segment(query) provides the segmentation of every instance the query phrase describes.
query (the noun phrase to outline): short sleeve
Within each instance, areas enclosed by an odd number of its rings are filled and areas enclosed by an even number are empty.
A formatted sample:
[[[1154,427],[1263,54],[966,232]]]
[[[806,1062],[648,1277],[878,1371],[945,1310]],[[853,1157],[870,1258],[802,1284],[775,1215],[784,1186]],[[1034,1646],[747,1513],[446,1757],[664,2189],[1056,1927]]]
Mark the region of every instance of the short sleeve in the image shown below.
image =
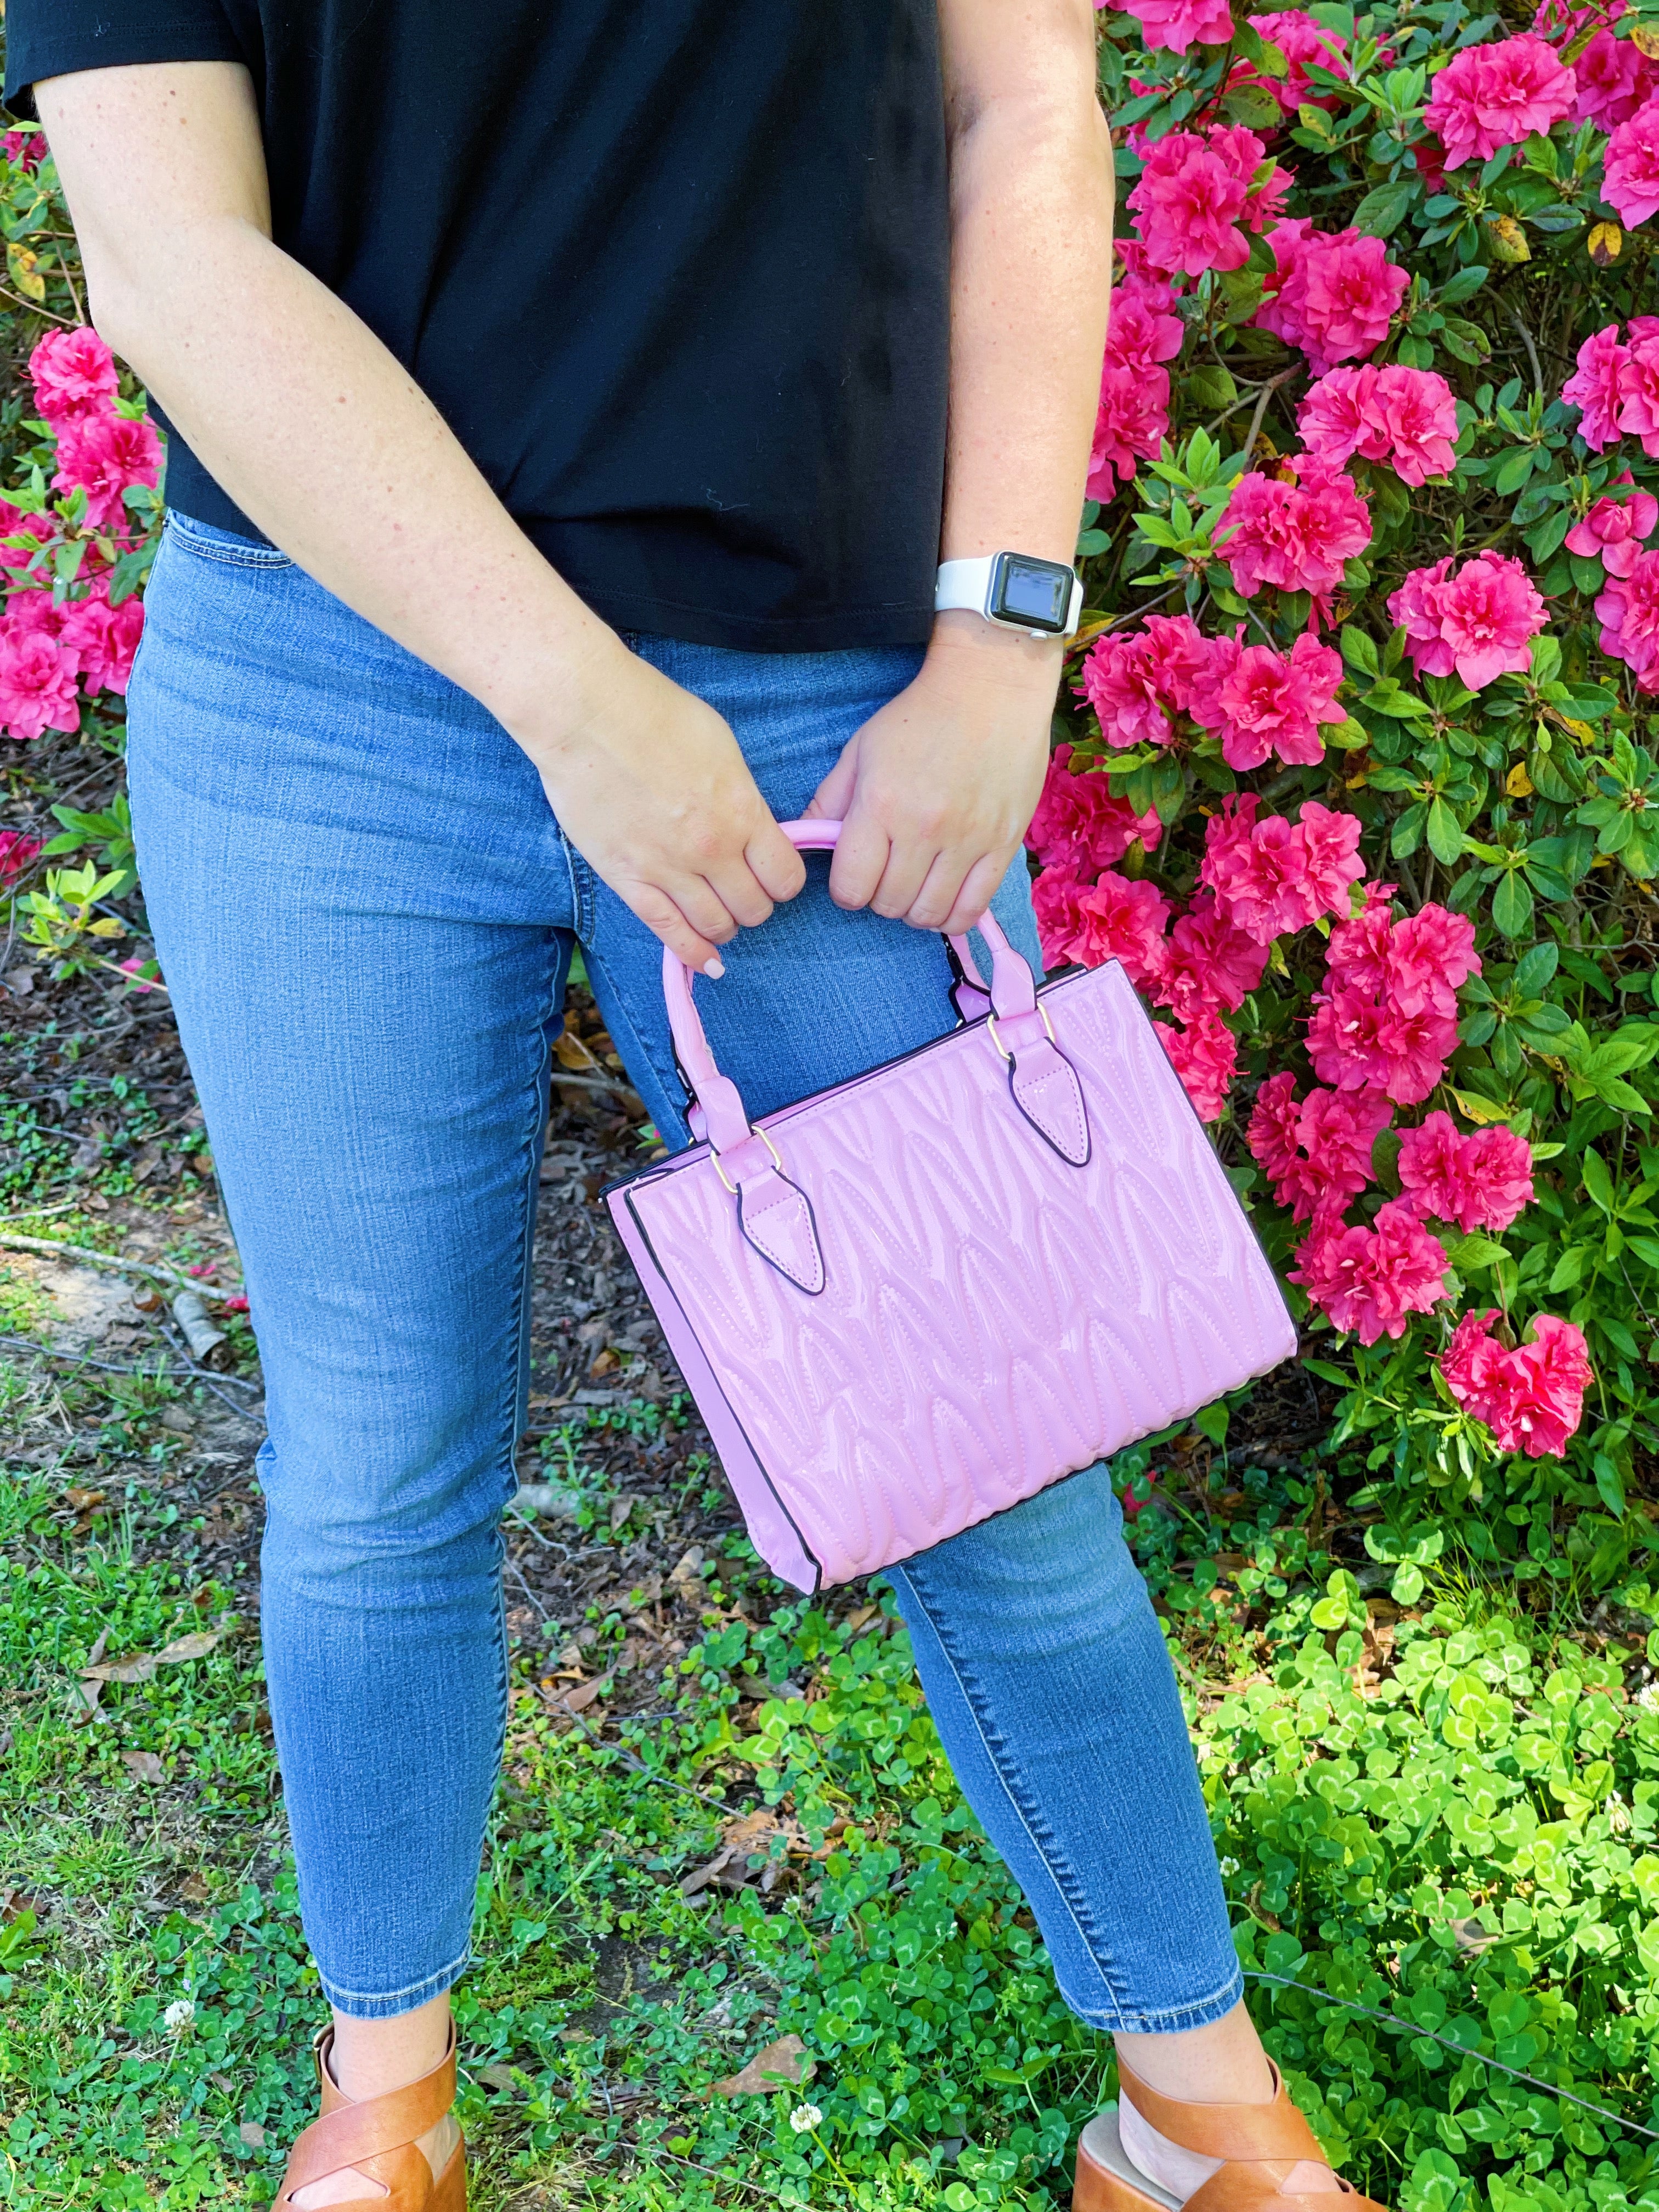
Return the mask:
[[[246,56],[219,0],[10,0],[6,10],[5,106],[20,117],[34,119],[33,85],[47,77],[131,64],[203,60],[243,61]]]

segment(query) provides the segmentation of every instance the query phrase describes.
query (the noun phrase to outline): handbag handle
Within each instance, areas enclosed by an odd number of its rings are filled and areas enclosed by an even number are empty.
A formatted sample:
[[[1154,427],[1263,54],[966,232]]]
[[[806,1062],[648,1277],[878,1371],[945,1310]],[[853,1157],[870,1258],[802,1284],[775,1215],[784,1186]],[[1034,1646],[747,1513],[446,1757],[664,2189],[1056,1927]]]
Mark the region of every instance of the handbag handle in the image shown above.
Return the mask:
[[[826,1280],[822,1248],[810,1199],[789,1177],[771,1137],[751,1124],[738,1087],[717,1066],[694,1003],[694,974],[665,946],[662,961],[664,992],[675,1049],[695,1100],[690,1117],[695,1137],[708,1139],[719,1178],[737,1202],[739,1230],[746,1242],[776,1270],[810,1296],[822,1292]],[[1037,1003],[1033,972],[988,910],[977,926],[992,954],[988,1037],[1006,1064],[1010,1096],[1023,1117],[1056,1152],[1075,1167],[1086,1164],[1091,1151],[1087,1113],[1077,1073],[1055,1043],[1046,1011]],[[799,850],[833,849],[842,829],[840,820],[796,820],[779,825]],[[949,939],[968,980],[959,990],[984,992],[964,934]]]
[[[722,1155],[756,1135],[735,1085],[719,1070],[693,1000],[695,974],[665,945],[663,956],[663,989],[678,1060],[705,1119],[708,1137],[717,1155]],[[1036,1007],[1035,981],[1029,964],[1008,939],[988,909],[977,925],[992,956],[993,972],[988,995],[997,1024],[1011,1024],[1008,1043],[1018,1052],[1024,1029],[1035,1022],[1039,1036],[1045,1026]],[[780,823],[783,834],[800,850],[834,850],[843,825],[837,819],[803,819]],[[949,938],[969,986],[983,989],[965,933]]]

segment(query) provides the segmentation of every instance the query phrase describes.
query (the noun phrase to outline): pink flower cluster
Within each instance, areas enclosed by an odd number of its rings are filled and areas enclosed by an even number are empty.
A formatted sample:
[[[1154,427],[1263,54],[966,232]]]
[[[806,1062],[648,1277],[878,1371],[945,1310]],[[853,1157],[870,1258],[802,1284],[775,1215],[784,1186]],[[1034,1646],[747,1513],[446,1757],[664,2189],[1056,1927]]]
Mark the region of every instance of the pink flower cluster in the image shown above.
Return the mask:
[[[143,623],[142,604],[136,596],[111,605],[107,560],[96,550],[82,567],[90,586],[83,598],[55,604],[52,591],[22,577],[8,600],[0,628],[0,724],[15,739],[37,738],[47,727],[71,732],[80,726],[79,690],[125,692]],[[131,541],[131,526],[123,495],[131,485],[157,483],[161,460],[160,442],[150,423],[117,412],[118,375],[107,347],[90,329],[53,331],[37,345],[28,364],[40,413],[57,437],[58,465],[52,488],[62,495],[78,489],[86,494],[85,526],[121,545]],[[27,515],[0,501],[0,538],[26,537],[38,545],[47,542],[58,526],[51,517]],[[22,572],[32,556],[26,548],[0,546],[0,568]]]
[[[1062,744],[1053,752],[1040,800],[1027,833],[1026,843],[1043,867],[1060,867],[1076,874],[1091,874],[1121,859],[1137,838],[1148,854],[1157,848],[1164,827],[1156,811],[1138,815],[1127,801],[1112,797],[1104,774],[1073,771],[1070,763],[1073,748]]]
[[[1225,46],[1234,34],[1228,0],[1125,0],[1128,10],[1140,24],[1147,49],[1183,54],[1195,43]],[[1105,0],[1097,0],[1097,6],[1105,5]]]
[[[1237,771],[1260,768],[1273,754],[1289,765],[1313,765],[1324,757],[1321,727],[1344,719],[1334,697],[1344,674],[1340,655],[1307,633],[1297,638],[1288,657],[1270,646],[1242,644],[1243,624],[1237,637],[1218,637],[1211,643],[1207,669],[1194,689],[1190,710],[1195,722],[1220,734],[1224,759]]]
[[[1295,823],[1281,814],[1257,820],[1258,797],[1251,793],[1229,799],[1209,823],[1199,881],[1214,894],[1217,911],[1235,929],[1261,946],[1327,915],[1346,915],[1350,908],[1350,886],[1363,877],[1364,868],[1357,854],[1361,826],[1358,818],[1307,801]]]
[[[1611,132],[1604,161],[1603,197],[1614,209],[1623,223],[1633,227],[1647,222],[1659,208],[1659,98],[1651,97]]]
[[[1091,886],[1064,863],[1046,867],[1034,882],[1033,902],[1045,963],[1054,966],[1073,962],[1091,967],[1115,958],[1138,988],[1149,988],[1161,972],[1164,957],[1164,932],[1169,905],[1153,884],[1107,869]]]
[[[1473,160],[1486,161],[1503,148],[1520,143],[1534,133],[1547,133],[1554,123],[1571,114],[1578,97],[1575,75],[1544,39],[1528,33],[1462,49],[1436,76],[1425,113],[1425,125],[1443,142],[1444,169],[1453,170]]]
[[[1370,885],[1363,911],[1332,931],[1324,986],[1316,996],[1307,1039],[1310,1058],[1321,1081],[1342,1091],[1376,1090],[1402,1107],[1415,1104],[1430,1097],[1457,1041],[1457,989],[1481,964],[1474,949],[1474,925],[1467,918],[1431,902],[1398,924],[1390,919],[1389,885]]]
[[[1200,1009],[1180,1029],[1158,1024],[1158,1036],[1200,1118],[1208,1123],[1218,1120],[1224,1109],[1237,1063],[1237,1040],[1218,1012]]]
[[[1458,431],[1455,398],[1445,380],[1437,373],[1392,363],[1379,369],[1365,365],[1333,369],[1312,386],[1298,409],[1297,427],[1309,453],[1335,468],[1356,454],[1370,462],[1387,462],[1405,483],[1419,488],[1431,477],[1445,477],[1454,466]]]
[[[1349,476],[1316,454],[1307,453],[1291,459],[1291,478],[1255,472],[1243,475],[1234,487],[1217,538],[1238,591],[1249,599],[1266,583],[1284,591],[1307,591],[1322,599],[1340,585],[1345,563],[1363,553],[1372,538],[1370,509]]]
[[[1659,550],[1639,553],[1626,574],[1609,574],[1604,589],[1595,601],[1595,612],[1602,627],[1598,640],[1602,652],[1632,667],[1639,690],[1645,695],[1659,694]]]
[[[1566,49],[1589,30],[1589,41],[1573,60],[1578,97],[1569,120],[1576,124],[1588,122],[1606,131],[1627,120],[1659,92],[1659,68],[1631,41],[1617,40],[1608,27],[1626,13],[1626,0],[1606,0],[1606,4],[1582,7],[1564,6],[1557,0],[1541,0],[1531,28],[1560,51]]]
[[[0,830],[0,886],[14,882],[35,861],[41,849],[41,841],[19,830]]]
[[[1166,283],[1125,275],[1113,289],[1100,394],[1086,489],[1089,498],[1109,500],[1118,483],[1133,478],[1139,459],[1157,459],[1168,428],[1171,378],[1164,364],[1180,355],[1184,325],[1172,309],[1174,295]]]
[[[1577,356],[1577,373],[1563,386],[1562,398],[1581,409],[1578,434],[1590,451],[1600,453],[1626,434],[1638,437],[1649,457],[1659,458],[1659,317],[1632,318],[1628,326],[1628,343],[1620,340],[1617,324],[1606,326],[1583,342]]]
[[[1316,376],[1345,361],[1368,356],[1387,337],[1390,323],[1410,285],[1407,273],[1389,261],[1383,241],[1352,228],[1337,234],[1319,232],[1306,217],[1281,221],[1267,236],[1276,262],[1276,274],[1267,279],[1263,301],[1254,319],[1255,325],[1303,349]]]
[[[1250,81],[1272,92],[1287,115],[1293,115],[1301,105],[1334,106],[1333,95],[1320,91],[1306,74],[1310,66],[1316,66],[1330,75],[1346,79],[1349,75],[1346,61],[1347,41],[1341,33],[1327,27],[1303,10],[1293,9],[1273,13],[1250,15],[1247,20],[1263,40],[1279,48],[1290,65],[1286,77],[1252,75]]]
[[[1338,1329],[1355,1333],[1364,1345],[1404,1335],[1411,1313],[1429,1311],[1444,1296],[1444,1278],[1449,1264],[1441,1243],[1423,1229],[1408,1206],[1396,1200],[1380,1206],[1373,1226],[1346,1225],[1339,1214],[1317,1217],[1301,1248],[1291,1279],[1301,1284]]]
[[[1371,1156],[1375,1140],[1392,1120],[1393,1106],[1382,1092],[1364,1088],[1347,1092],[1315,1087],[1302,1102],[1295,1099],[1295,1076],[1283,1071],[1261,1084],[1247,1134],[1250,1149],[1269,1178],[1278,1204],[1290,1207],[1296,1221],[1340,1213],[1372,1181]]]
[[[47,145],[44,134],[38,131],[13,129],[0,134],[0,147],[7,160],[20,164],[27,170],[33,170],[46,155]]]
[[[1459,1133],[1449,1115],[1438,1110],[1402,1135],[1398,1164],[1399,1177],[1407,1199],[1419,1216],[1454,1223],[1466,1236],[1480,1228],[1498,1232],[1509,1227],[1534,1197],[1531,1152],[1526,1142],[1504,1126],[1493,1126],[1467,1135]]]
[[[1594,1379],[1583,1333],[1571,1322],[1543,1314],[1534,1318],[1534,1340],[1509,1352],[1491,1333],[1497,1309],[1468,1314],[1462,1318],[1438,1364],[1447,1385],[1458,1405],[1486,1424],[1500,1451],[1523,1451],[1528,1456],[1560,1455],[1582,1420],[1584,1394]]]
[[[1659,499],[1646,491],[1632,489],[1623,498],[1603,495],[1568,532],[1565,542],[1568,551],[1586,558],[1601,558],[1606,576],[1627,578],[1632,574],[1645,542],[1659,526]],[[1627,471],[1617,482],[1621,486],[1632,483]]]
[[[1083,663],[1079,689],[1097,714],[1105,743],[1119,750],[1141,744],[1166,744],[1174,734],[1174,717],[1190,711],[1195,690],[1208,668],[1210,645],[1188,616],[1150,616],[1143,630],[1107,632],[1091,648]]]
[[[1261,767],[1273,754],[1290,764],[1313,764],[1323,757],[1322,726],[1344,719],[1334,698],[1343,672],[1340,656],[1310,635],[1297,640],[1288,655],[1270,646],[1243,646],[1241,636],[1206,640],[1188,617],[1149,617],[1142,631],[1108,633],[1097,641],[1084,661],[1079,690],[1095,708],[1106,744],[1120,750],[1139,744],[1167,744],[1180,715],[1221,736],[1224,757],[1237,770]]]
[[[1487,549],[1468,561],[1454,573],[1449,556],[1431,567],[1412,571],[1388,601],[1389,611],[1407,633],[1407,650],[1418,673],[1441,677],[1455,673],[1472,690],[1480,690],[1502,674],[1524,672],[1531,665],[1531,641],[1546,625],[1545,605],[1520,561]]]
[[[1260,184],[1255,180],[1267,156],[1263,141],[1242,126],[1212,126],[1204,133],[1176,131],[1145,147],[1145,169],[1127,202],[1136,216],[1136,234],[1150,268],[1167,273],[1182,271],[1193,276],[1212,268],[1225,271],[1239,268],[1249,256],[1248,232],[1259,233],[1279,217],[1291,178],[1275,164]]]

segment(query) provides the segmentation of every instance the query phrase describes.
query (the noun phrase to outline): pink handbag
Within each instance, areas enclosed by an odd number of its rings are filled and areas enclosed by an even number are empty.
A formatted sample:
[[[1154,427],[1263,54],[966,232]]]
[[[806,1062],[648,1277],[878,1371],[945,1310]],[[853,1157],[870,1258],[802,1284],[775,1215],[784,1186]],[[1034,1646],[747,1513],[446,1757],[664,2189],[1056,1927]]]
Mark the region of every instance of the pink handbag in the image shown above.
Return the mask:
[[[1036,991],[1030,969],[988,914],[979,927],[994,963],[988,995],[963,938],[951,940],[966,979],[955,994],[963,1024],[921,1049],[750,1123],[735,1085],[715,1066],[682,963],[665,954],[664,991],[698,1141],[607,1193],[612,1216],[735,1489],[757,1550],[780,1577],[807,1593],[906,1559],[1194,1412],[1291,1355],[1297,1332],[1245,1214],[1133,989],[1117,964],[1065,974]],[[782,825],[799,848],[833,847],[840,823],[807,820]]]

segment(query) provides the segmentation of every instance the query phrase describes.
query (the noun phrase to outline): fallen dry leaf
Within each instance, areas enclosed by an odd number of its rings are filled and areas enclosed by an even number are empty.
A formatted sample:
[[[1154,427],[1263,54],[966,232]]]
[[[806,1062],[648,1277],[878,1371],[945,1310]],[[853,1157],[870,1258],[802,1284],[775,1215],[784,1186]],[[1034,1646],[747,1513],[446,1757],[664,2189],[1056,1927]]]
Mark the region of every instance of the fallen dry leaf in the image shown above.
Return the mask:
[[[501,2063],[489,2065],[480,2069],[477,2077],[489,2086],[502,2092],[510,2090],[514,2085],[514,2070],[510,2065]]]
[[[243,2144],[252,2150],[263,2149],[266,2143],[266,2130],[263,2124],[255,2121],[245,2120],[239,2124],[238,2134]]]
[[[191,1902],[205,1902],[210,1895],[210,1887],[201,1874],[193,1871],[179,1883],[177,1893],[180,1899]]]
[[[145,1750],[125,1749],[119,1753],[122,1763],[137,1781],[151,1784],[160,1784],[166,1778],[161,1759],[155,1753]]]
[[[690,1899],[713,1882],[731,1889],[741,1888],[750,1877],[749,1857],[769,1851],[775,1838],[782,1837],[788,1844],[800,1841],[799,1828],[781,1822],[775,1813],[763,1808],[739,1817],[724,1828],[720,1848],[707,1863],[683,1879],[680,1886],[683,1897]]]
[[[816,2073],[816,2062],[806,2056],[803,2039],[792,2033],[763,2048],[738,2074],[714,2082],[710,2094],[727,2097],[766,2094],[782,2088],[801,2087]]]
[[[183,1663],[208,1655],[222,1640],[223,1630],[193,1632],[176,1639],[154,1654],[131,1654],[112,1662],[88,1666],[82,1669],[82,1682],[134,1684],[149,1680],[161,1665]]]
[[[1502,1934],[1487,1929],[1474,1917],[1467,1917],[1451,1921],[1449,1925],[1461,1953],[1468,1955],[1476,1955],[1504,1940]]]

